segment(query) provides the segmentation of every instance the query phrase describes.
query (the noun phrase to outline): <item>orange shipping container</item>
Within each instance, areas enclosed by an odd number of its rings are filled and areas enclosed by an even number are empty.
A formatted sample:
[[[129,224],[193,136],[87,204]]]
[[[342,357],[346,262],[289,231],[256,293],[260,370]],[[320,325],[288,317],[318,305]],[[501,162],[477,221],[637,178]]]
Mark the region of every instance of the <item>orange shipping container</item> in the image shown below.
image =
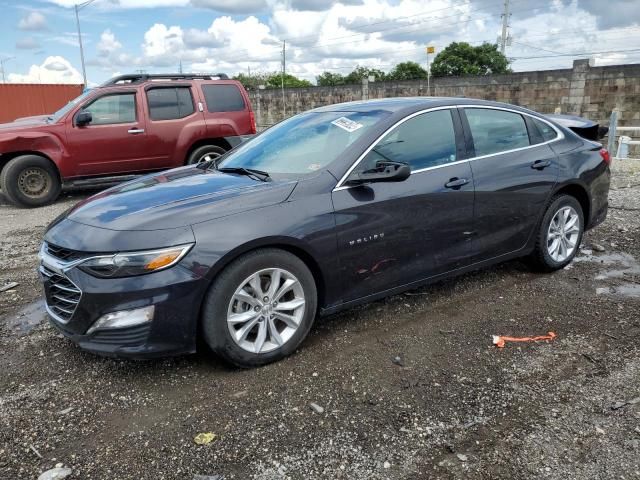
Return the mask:
[[[6,83],[0,85],[0,123],[9,122],[21,117],[38,115],[51,114],[82,93],[83,85],[57,84],[18,84]]]

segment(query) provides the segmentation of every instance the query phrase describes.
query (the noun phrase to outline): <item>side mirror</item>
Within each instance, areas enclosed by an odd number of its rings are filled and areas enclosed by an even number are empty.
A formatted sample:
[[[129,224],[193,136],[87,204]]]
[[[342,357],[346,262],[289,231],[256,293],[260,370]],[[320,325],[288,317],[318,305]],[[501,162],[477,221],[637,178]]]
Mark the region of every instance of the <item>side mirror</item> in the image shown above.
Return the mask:
[[[76,116],[76,125],[79,126],[84,126],[90,124],[92,121],[92,113],[88,111],[80,111]]]
[[[360,185],[368,183],[385,182],[400,182],[405,180],[410,176],[411,172],[410,166],[407,164],[402,162],[386,161],[376,163],[376,168],[353,174],[349,177],[345,183],[348,185]]]

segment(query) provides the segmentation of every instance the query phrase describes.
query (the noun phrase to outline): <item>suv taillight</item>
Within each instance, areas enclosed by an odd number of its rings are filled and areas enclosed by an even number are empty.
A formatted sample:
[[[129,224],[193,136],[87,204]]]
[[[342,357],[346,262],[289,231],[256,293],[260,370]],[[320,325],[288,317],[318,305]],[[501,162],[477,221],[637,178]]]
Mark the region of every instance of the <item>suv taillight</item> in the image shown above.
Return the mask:
[[[253,111],[251,111],[250,114],[251,129],[251,133],[253,134],[257,133],[255,115]]]
[[[604,162],[608,165],[612,164],[611,163],[611,158],[610,154],[607,149],[602,148],[599,152]]]

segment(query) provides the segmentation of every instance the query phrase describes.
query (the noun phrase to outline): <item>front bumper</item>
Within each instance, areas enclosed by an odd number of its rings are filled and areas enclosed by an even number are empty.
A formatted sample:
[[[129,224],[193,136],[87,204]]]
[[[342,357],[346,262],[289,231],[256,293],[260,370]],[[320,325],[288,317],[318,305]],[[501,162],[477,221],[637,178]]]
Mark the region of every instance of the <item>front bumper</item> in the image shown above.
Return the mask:
[[[135,358],[139,359],[182,354],[196,352],[197,324],[201,301],[207,287],[205,280],[179,264],[168,269],[137,277],[103,279],[94,277],[77,268],[73,268],[63,271],[55,261],[44,256],[40,269],[40,276],[44,286],[47,309],[51,323],[58,331],[85,350],[104,356]],[[129,327],[99,329],[87,334],[91,326],[106,313],[145,307],[155,305],[154,318],[149,322]],[[54,308],[60,303],[54,296],[61,291],[55,284],[61,275],[81,292],[78,302],[68,308],[63,304],[68,314]],[[49,275],[53,269],[56,277]],[[67,283],[58,284],[69,287]]]

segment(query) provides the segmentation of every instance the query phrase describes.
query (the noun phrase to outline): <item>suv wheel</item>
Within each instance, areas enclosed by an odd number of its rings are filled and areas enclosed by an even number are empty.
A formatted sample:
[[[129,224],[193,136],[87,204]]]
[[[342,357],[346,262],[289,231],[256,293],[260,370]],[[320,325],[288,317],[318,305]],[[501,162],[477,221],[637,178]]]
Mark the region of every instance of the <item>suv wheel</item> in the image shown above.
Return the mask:
[[[535,249],[532,255],[534,266],[543,271],[549,272],[563,268],[573,260],[581,242],[584,230],[584,221],[583,212],[580,204],[573,196],[562,194],[553,198],[544,216],[540,225]]]
[[[242,256],[229,265],[217,278],[206,296],[202,320],[204,338],[211,349],[220,356],[234,365],[242,367],[253,367],[273,362],[293,353],[309,332],[316,314],[317,294],[313,276],[305,264],[293,254],[277,249],[260,249]]]
[[[226,153],[225,149],[221,147],[213,145],[205,145],[195,149],[189,156],[187,160],[187,164],[197,164],[206,161],[214,160]]]
[[[0,187],[7,198],[15,204],[25,207],[35,207],[45,205],[55,200],[61,192],[61,184],[56,168],[48,159],[35,155],[23,155],[10,160],[0,174]]]

